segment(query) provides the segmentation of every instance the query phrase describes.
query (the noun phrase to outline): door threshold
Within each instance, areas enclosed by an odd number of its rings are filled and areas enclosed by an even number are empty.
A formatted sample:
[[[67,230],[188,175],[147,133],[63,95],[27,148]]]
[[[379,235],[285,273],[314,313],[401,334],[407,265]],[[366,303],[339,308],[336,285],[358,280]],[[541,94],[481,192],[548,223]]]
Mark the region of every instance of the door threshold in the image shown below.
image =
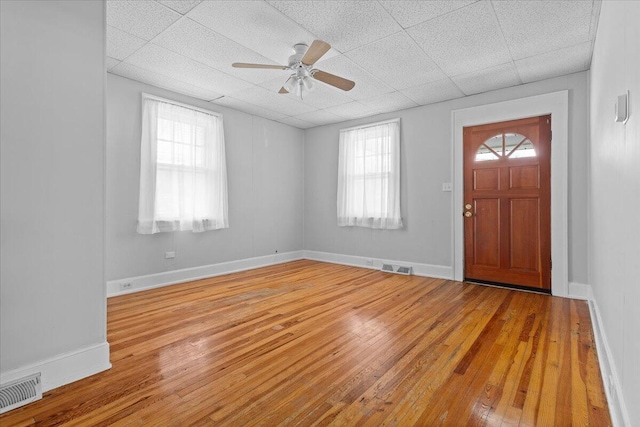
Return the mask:
[[[474,279],[465,278],[464,281],[466,283],[472,284],[489,286],[517,290],[547,295],[551,295],[551,290],[511,284],[497,282],[485,281]]]

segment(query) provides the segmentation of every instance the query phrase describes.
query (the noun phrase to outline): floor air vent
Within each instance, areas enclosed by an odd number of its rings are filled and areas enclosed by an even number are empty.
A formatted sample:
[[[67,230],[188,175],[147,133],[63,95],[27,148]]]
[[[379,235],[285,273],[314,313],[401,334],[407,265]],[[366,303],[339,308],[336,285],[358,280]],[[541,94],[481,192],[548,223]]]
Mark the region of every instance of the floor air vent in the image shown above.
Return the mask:
[[[40,373],[9,383],[0,387],[0,414],[11,410],[42,398],[42,390]]]
[[[381,270],[383,271],[400,274],[407,275],[412,275],[412,267],[403,266],[388,264],[382,264],[382,266]]]

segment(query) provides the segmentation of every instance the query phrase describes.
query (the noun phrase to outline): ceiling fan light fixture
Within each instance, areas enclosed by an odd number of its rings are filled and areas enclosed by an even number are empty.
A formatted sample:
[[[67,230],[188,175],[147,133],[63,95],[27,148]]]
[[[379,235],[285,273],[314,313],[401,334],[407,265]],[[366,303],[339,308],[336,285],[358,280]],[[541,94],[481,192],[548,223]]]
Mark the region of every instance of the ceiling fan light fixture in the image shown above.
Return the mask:
[[[296,88],[296,79],[295,74],[294,74],[289,77],[289,79],[285,82],[284,87],[289,93],[291,93],[295,92]]]
[[[309,76],[305,76],[302,80],[303,85],[306,90],[311,91],[314,87],[314,85],[313,78]]]

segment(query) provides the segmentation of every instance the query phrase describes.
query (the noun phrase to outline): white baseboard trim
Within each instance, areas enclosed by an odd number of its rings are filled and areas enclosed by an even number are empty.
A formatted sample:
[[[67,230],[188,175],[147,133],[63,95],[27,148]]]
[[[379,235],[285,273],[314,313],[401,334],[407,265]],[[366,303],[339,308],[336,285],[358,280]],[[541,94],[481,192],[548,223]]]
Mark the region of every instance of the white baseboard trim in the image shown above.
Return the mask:
[[[44,392],[81,379],[111,368],[111,364],[109,360],[109,344],[105,341],[103,343],[82,348],[76,351],[59,355],[43,361],[0,374],[0,386],[22,378],[39,372],[41,373],[42,391]]]
[[[303,251],[294,251],[277,254],[250,258],[191,268],[170,271],[142,276],[110,281],[107,282],[107,297],[111,297],[150,289],[207,278],[262,267],[268,266],[301,259],[303,258]],[[121,289],[121,284],[130,283],[130,287],[126,289]]]
[[[381,269],[383,263],[398,265],[409,266],[413,267],[413,275],[438,278],[453,280],[453,268],[450,266],[432,265],[406,261],[381,259],[341,254],[304,250],[304,258],[307,259],[332,263],[374,269]]]
[[[567,297],[570,298],[582,300],[586,300],[588,301],[593,299],[592,290],[590,285],[580,283],[572,282],[568,282],[568,293]]]
[[[631,421],[626,406],[618,373],[612,353],[606,336],[597,302],[591,292],[591,288],[589,285],[589,301],[588,301],[598,356],[599,363],[612,422],[613,427],[631,427]]]

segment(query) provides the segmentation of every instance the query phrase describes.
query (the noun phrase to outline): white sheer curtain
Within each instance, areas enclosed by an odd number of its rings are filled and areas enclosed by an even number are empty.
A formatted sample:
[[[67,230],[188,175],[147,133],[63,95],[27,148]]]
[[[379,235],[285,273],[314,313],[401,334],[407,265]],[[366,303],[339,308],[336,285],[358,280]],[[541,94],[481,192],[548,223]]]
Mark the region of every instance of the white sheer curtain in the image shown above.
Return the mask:
[[[185,230],[200,232],[228,227],[227,183],[223,124],[222,117],[177,105],[170,102],[144,96],[143,105],[139,210],[137,230],[140,234]]]
[[[337,212],[339,226],[357,226],[380,229],[398,229],[403,227],[400,209],[400,121],[396,120],[340,131],[339,150]]]

